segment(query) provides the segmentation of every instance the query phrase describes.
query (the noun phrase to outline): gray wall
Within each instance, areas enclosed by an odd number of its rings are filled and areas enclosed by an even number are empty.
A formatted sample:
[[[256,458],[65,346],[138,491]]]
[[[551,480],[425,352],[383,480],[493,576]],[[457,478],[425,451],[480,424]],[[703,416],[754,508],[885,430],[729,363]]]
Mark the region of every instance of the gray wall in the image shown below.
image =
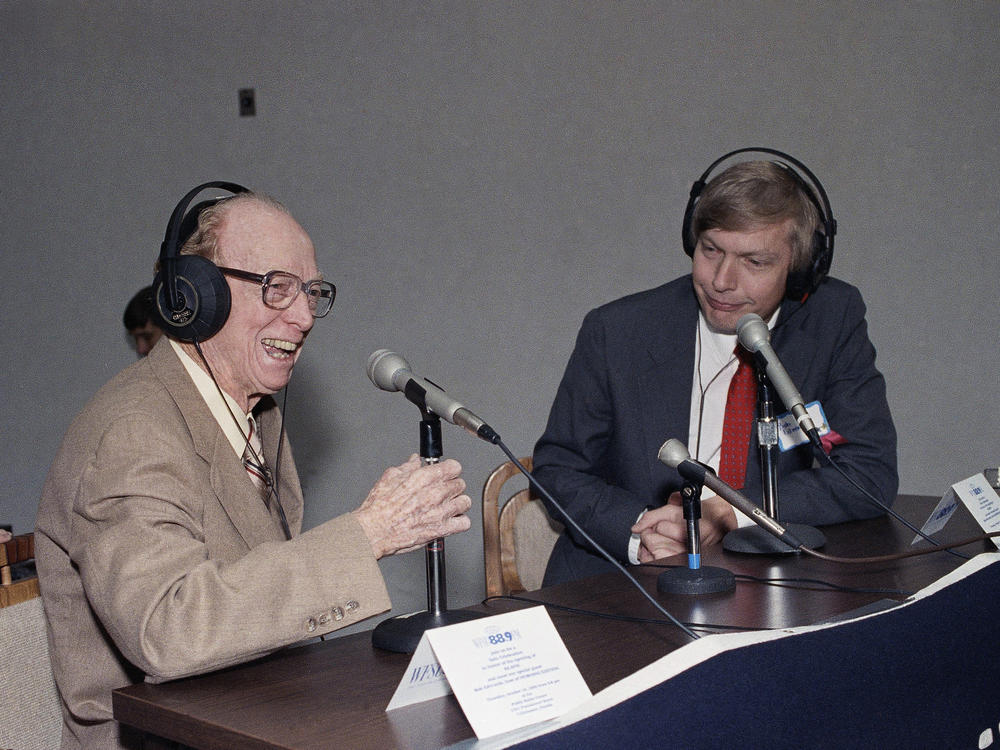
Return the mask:
[[[678,245],[680,222],[690,183],[718,154],[745,145],[770,145],[801,158],[825,182],[840,226],[833,273],[861,287],[900,436],[901,490],[932,494],[1000,459],[998,420],[997,208],[1000,3],[992,2],[515,2],[144,2],[5,0],[0,3],[0,225],[3,229],[3,463],[0,519],[29,530],[44,477],[68,422],[100,384],[133,360],[119,321],[124,303],[147,282],[171,207],[189,187],[209,179],[232,179],[280,197],[314,237],[323,270],[340,288],[334,313],[315,327],[291,385],[288,423],[309,502],[308,526],[355,507],[385,466],[416,450],[418,412],[400,396],[378,392],[363,374],[368,354],[379,347],[394,349],[493,424],[518,454],[528,454],[537,438],[584,312],[597,304],[680,275],[689,266]],[[481,534],[477,510],[472,531],[448,542],[451,604],[466,605],[482,597]],[[505,459],[499,450],[445,424],[445,453],[462,461],[475,498],[488,471]],[[384,562],[397,613],[424,605],[423,558],[419,553]],[[256,88],[258,116],[237,117],[237,89]]]

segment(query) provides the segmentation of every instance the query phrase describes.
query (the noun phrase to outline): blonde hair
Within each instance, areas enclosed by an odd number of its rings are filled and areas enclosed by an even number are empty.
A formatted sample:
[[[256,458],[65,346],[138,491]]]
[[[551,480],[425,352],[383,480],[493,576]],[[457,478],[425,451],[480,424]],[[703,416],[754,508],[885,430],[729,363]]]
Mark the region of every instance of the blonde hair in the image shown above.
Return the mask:
[[[702,232],[711,229],[720,229],[726,231],[746,231],[791,221],[790,240],[792,251],[791,271],[801,271],[809,267],[812,261],[815,234],[821,222],[820,213],[801,177],[790,168],[773,161],[747,161],[731,166],[710,181],[704,189],[694,209],[690,225],[690,246],[695,247]]]

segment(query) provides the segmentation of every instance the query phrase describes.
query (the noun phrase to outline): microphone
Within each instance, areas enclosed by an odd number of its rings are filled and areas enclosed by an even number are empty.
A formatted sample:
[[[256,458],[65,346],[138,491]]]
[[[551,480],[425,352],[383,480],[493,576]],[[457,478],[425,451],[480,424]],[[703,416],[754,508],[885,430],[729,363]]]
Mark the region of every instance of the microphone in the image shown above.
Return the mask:
[[[805,408],[802,397],[770,344],[770,333],[766,324],[760,316],[754,313],[747,313],[739,319],[736,330],[739,343],[746,350],[757,355],[759,361],[763,362],[766,374],[782,401],[789,409],[803,431],[814,445],[822,451],[822,445],[817,428]]]
[[[803,543],[797,539],[775,520],[747,498],[718,477],[709,467],[691,459],[687,448],[679,440],[671,438],[662,445],[658,453],[658,459],[663,463],[675,469],[686,479],[693,482],[704,484],[725,500],[748,516],[760,526],[794,549],[803,548]]]
[[[490,426],[460,403],[449,396],[438,385],[413,375],[409,363],[401,356],[384,348],[371,353],[367,363],[367,375],[378,388],[391,392],[401,391],[406,398],[419,407],[433,413],[451,423],[467,430],[484,440],[493,444],[499,443],[500,437]]]

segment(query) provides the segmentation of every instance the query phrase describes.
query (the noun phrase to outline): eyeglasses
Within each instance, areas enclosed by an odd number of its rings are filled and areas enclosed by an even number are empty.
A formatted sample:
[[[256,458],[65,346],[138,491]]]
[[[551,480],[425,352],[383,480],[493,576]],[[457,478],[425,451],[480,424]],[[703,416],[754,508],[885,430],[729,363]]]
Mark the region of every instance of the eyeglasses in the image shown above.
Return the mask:
[[[331,310],[336,294],[336,287],[330,282],[319,280],[304,281],[299,277],[289,272],[274,270],[262,275],[236,269],[220,266],[219,270],[226,275],[261,284],[262,301],[267,307],[278,310],[284,310],[291,306],[300,291],[305,293],[309,310],[314,318],[322,318]]]

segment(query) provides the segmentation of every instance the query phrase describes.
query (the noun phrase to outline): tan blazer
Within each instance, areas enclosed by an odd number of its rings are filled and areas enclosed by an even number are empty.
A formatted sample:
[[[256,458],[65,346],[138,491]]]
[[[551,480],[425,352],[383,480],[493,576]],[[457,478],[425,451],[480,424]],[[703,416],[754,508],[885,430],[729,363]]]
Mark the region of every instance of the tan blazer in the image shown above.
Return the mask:
[[[126,369],[101,389],[70,426],[43,489],[36,526],[36,554],[55,676],[64,705],[63,747],[134,747],[133,739],[111,719],[111,690],[140,680],[163,681],[209,671],[248,660],[295,642],[344,627],[387,610],[392,605],[365,533],[349,513],[301,534],[302,493],[287,440],[282,449],[279,493],[294,539],[286,542],[273,508],[270,513],[226,438],[164,336],[148,357]],[[270,397],[261,403],[259,421],[266,459],[274,467],[279,427],[279,411]]]

